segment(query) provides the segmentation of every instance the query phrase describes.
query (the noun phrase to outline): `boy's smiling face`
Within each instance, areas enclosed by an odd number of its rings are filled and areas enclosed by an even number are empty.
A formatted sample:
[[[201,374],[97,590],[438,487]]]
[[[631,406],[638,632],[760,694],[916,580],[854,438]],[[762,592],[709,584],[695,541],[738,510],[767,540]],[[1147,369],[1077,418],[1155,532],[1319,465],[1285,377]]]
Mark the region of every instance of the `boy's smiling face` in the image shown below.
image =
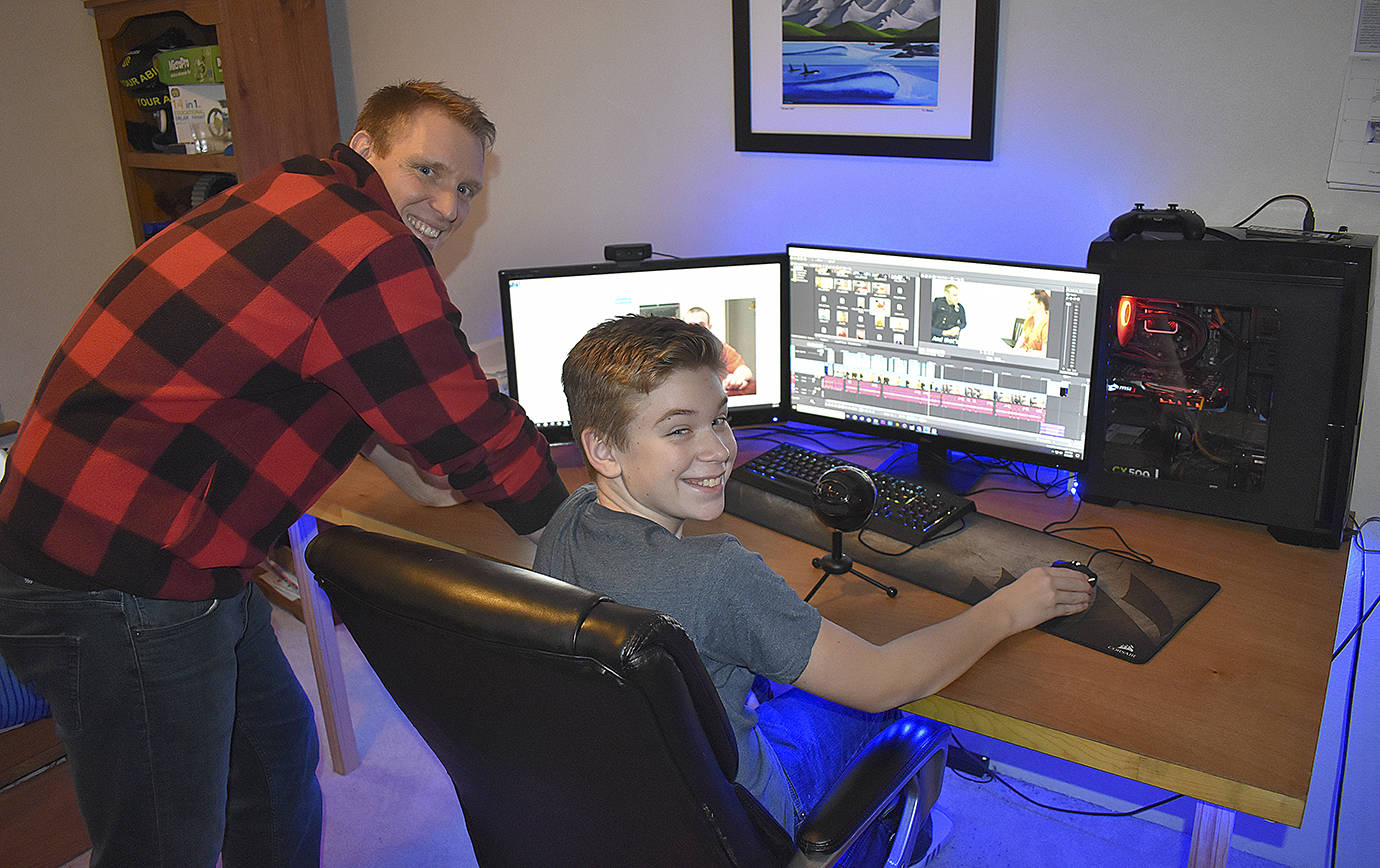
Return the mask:
[[[597,474],[598,502],[612,510],[643,516],[679,536],[686,519],[709,521],[723,513],[724,489],[738,450],[727,416],[727,399],[718,373],[708,368],[675,371],[638,402],[621,448],[590,428],[581,433],[585,452]]]

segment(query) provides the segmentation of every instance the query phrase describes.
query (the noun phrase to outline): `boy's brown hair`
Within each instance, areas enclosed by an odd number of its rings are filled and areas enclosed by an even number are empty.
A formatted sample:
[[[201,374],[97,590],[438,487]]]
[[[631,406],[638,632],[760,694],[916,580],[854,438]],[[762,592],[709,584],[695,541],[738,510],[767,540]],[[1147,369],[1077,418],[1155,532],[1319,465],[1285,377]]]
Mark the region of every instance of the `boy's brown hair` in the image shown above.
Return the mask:
[[[707,328],[672,317],[629,314],[605,320],[588,331],[570,351],[562,367],[562,381],[570,414],[572,435],[578,444],[585,429],[595,430],[621,449],[627,446],[626,437],[638,400],[662,384],[675,371],[708,368],[722,376],[725,370],[722,358],[722,343]]]

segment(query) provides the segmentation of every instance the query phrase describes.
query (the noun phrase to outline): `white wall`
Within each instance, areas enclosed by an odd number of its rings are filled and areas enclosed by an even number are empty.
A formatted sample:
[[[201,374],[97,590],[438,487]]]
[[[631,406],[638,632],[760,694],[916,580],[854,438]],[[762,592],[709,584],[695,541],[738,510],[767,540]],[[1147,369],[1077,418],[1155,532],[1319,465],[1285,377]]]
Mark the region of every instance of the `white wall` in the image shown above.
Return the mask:
[[[1380,194],[1330,191],[1325,181],[1356,0],[1142,0],[1137,4],[1071,0],[1009,0],[1002,6],[994,161],[982,162],[734,152],[730,3],[629,0],[576,4],[554,0],[396,0],[327,0],[340,115],[347,126],[374,87],[407,77],[440,78],[481,100],[500,129],[484,194],[440,261],[471,338],[492,359],[501,332],[495,274],[500,268],[599,260],[606,242],[647,241],[665,253],[688,256],[779,250],[794,241],[1083,265],[1088,243],[1133,202],[1182,203],[1216,225],[1234,224],[1274,194],[1297,193],[1314,202],[1320,227],[1380,233]],[[0,0],[0,72],[10,86],[0,90],[0,183],[8,205],[0,219],[0,299],[4,306],[0,417],[21,415],[52,348],[107,273],[131,247],[91,17],[78,1]],[[1320,864],[1318,813],[1330,784],[1318,785],[1305,830],[1252,832],[1275,857],[1296,864]],[[1380,410],[1365,423],[1354,507],[1361,517],[1380,513]],[[1329,705],[1318,778],[1330,782],[1337,735],[1336,713]],[[1302,210],[1284,202],[1256,219],[1297,228]],[[1352,735],[1377,728],[1376,700],[1363,697]],[[1367,404],[1380,408],[1380,352],[1372,351]],[[1352,810],[1365,803],[1354,753],[1347,798]],[[1372,322],[1372,346],[1380,341],[1380,323]]]
[[[112,124],[92,17],[78,0],[42,4],[21,0],[0,0],[0,81],[0,162],[0,186],[5,200],[0,212],[0,419],[20,419],[56,345],[107,275],[134,247],[116,153]]]

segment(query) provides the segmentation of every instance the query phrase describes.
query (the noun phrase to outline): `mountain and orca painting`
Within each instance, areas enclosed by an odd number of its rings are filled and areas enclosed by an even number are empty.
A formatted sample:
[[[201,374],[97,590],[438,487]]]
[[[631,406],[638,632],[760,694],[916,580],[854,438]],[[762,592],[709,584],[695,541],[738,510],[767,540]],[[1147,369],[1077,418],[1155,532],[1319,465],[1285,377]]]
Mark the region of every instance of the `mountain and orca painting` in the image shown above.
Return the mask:
[[[940,0],[782,0],[782,104],[918,106],[937,106],[939,90]]]

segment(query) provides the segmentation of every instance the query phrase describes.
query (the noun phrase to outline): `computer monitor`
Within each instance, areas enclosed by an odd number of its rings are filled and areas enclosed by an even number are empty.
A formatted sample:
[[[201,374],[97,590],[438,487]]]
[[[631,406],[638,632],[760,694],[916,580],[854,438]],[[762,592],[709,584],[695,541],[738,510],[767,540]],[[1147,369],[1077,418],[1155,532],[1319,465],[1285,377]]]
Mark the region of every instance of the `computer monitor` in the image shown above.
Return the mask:
[[[591,327],[607,318],[628,313],[670,315],[704,322],[729,348],[734,368],[745,366],[752,376],[746,385],[727,380],[730,416],[737,425],[779,420],[784,398],[783,377],[785,256],[773,254],[614,262],[501,270],[499,274],[509,393],[522,404],[528,416],[552,443],[570,440],[569,415],[560,380],[561,367],[571,347]]]
[[[787,364],[789,418],[976,454],[1076,470],[1085,467],[1099,277],[1087,269],[792,244],[788,246],[789,346]]]

